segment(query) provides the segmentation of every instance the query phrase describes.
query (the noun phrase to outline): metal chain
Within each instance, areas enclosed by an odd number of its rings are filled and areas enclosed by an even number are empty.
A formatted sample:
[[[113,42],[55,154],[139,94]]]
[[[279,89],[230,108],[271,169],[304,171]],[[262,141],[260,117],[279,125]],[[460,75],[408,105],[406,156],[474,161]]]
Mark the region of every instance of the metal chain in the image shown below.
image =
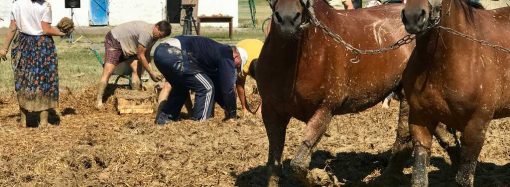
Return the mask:
[[[442,29],[452,34],[466,39],[472,41],[476,42],[484,46],[492,47],[492,48],[508,53],[510,53],[510,48],[506,48],[500,45],[492,43],[492,42],[485,40],[475,38],[471,36],[467,35],[448,27],[441,26],[437,26],[437,28]]]
[[[415,38],[415,34],[408,34],[389,46],[377,49],[370,49],[366,50],[357,48],[352,45],[344,40],[341,36],[334,32],[327,26],[317,19],[314,13],[312,5],[308,10],[309,15],[311,24],[321,29],[326,34],[332,38],[336,42],[341,44],[355,56],[354,58],[350,59],[350,63],[358,63],[360,60],[359,55],[369,55],[380,54],[389,51],[397,49],[402,46],[411,43]]]
[[[474,37],[460,32],[451,28],[439,25],[441,16],[439,16],[435,21],[435,22],[428,27],[427,30],[433,28],[438,28],[444,30],[449,33],[466,39],[481,44],[482,46],[486,46],[491,47],[497,50],[504,51],[502,52],[510,53],[510,48],[506,48],[502,46],[486,40],[478,39]],[[447,16],[450,15],[450,10],[449,8],[446,14]],[[437,10],[441,12],[442,8],[440,5]],[[451,9],[451,5],[450,3],[450,7]]]
[[[377,49],[360,49],[355,47],[351,44],[345,41],[341,36],[334,32],[327,26],[317,19],[313,10],[313,5],[309,7],[308,6],[307,10],[309,14],[311,24],[319,28],[326,34],[332,38],[336,42],[341,44],[348,50],[356,56],[350,60],[353,63],[358,63],[360,60],[358,55],[367,55],[380,54],[389,51],[397,49],[404,45],[411,43],[417,36],[413,34],[408,34],[389,46]],[[500,45],[492,43],[492,42],[485,40],[478,39],[468,35],[462,33],[451,28],[442,26],[439,25],[440,21],[440,17],[433,21],[425,30],[436,28],[442,29],[454,35],[462,37],[468,40],[473,41],[479,43],[484,46],[492,47],[493,48],[505,52],[510,53],[510,48],[506,48]],[[305,27],[309,24],[304,22],[302,27]],[[269,0],[267,0],[268,4],[273,8]]]
[[[363,54],[365,55],[369,55],[378,54],[397,49],[402,46],[410,43],[415,39],[415,35],[413,34],[408,34],[403,37],[394,43],[386,47],[381,48],[377,49],[370,49],[366,50],[357,48],[355,47],[351,44],[345,41],[341,36],[334,32],[328,27],[318,20],[315,16],[311,16],[311,23],[321,29],[328,35],[333,38],[333,40],[343,45],[350,51],[354,54],[357,55]]]

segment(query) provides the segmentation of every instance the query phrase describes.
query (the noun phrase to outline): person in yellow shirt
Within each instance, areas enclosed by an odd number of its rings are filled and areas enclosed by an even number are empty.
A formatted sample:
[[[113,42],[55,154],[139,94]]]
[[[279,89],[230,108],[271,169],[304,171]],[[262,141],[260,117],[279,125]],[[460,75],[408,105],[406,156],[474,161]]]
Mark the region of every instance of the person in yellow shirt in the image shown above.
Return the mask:
[[[247,104],[245,89],[245,85],[247,76],[250,76],[256,80],[255,73],[256,68],[261,50],[263,46],[263,42],[259,40],[255,39],[245,39],[238,42],[236,46],[240,47],[246,50],[248,57],[245,63],[243,63],[238,71],[237,81],[236,82],[236,86],[237,94],[239,98],[241,103],[242,111],[243,115],[250,113],[260,113],[261,106],[259,106],[257,111],[252,111]]]

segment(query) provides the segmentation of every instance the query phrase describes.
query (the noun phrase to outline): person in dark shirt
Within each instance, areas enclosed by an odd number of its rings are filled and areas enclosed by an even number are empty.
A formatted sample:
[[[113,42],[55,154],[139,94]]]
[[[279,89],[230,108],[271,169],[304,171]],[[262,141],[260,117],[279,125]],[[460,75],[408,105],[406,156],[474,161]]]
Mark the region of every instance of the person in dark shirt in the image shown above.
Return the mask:
[[[190,90],[195,91],[195,103],[193,109],[192,120],[203,121],[211,117],[215,100],[225,111],[225,119],[236,118],[236,97],[235,86],[237,69],[239,69],[243,61],[247,60],[247,54],[244,49],[219,43],[209,38],[198,36],[178,36],[164,41],[156,48],[154,55],[155,65],[172,87],[167,103],[163,106],[162,110],[156,117],[156,123],[162,125],[170,121],[178,120],[181,109]]]

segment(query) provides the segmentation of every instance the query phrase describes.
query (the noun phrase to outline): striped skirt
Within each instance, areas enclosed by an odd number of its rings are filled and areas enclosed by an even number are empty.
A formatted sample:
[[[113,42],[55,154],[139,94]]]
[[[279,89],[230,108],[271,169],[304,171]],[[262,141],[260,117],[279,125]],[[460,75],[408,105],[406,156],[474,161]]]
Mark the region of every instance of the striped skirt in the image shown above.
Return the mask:
[[[56,48],[52,37],[43,35],[39,36],[36,36],[19,33],[18,37],[15,39],[12,51],[12,58],[13,56],[12,66],[14,74],[15,89],[20,107],[30,111],[40,111],[55,108],[58,104],[59,93],[58,84],[59,80],[58,75],[58,62],[56,52]]]

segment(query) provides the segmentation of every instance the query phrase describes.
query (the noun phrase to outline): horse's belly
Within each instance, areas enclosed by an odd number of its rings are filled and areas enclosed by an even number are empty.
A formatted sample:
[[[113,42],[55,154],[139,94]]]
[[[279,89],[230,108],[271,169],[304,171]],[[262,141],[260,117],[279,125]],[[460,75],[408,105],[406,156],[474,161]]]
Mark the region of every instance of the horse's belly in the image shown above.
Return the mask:
[[[335,109],[334,112],[336,114],[351,113],[356,112],[360,112],[374,106],[380,102],[382,102],[385,97],[390,94],[389,93],[390,92],[374,92],[370,93],[366,93],[363,95],[350,95],[350,97],[346,98],[342,105]],[[388,94],[382,94],[384,93],[388,93]]]

